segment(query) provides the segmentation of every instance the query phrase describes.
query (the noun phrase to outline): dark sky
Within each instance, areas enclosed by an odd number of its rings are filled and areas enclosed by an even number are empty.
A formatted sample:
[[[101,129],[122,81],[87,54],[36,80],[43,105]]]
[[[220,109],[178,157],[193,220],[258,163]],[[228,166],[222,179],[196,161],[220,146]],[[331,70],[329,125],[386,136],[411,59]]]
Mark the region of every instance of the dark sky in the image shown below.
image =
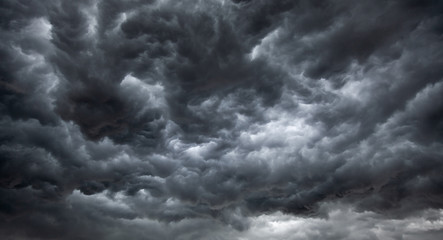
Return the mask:
[[[0,0],[0,235],[2,240],[39,239],[141,239],[213,240],[384,239],[443,239],[443,1],[437,0],[168,0]]]

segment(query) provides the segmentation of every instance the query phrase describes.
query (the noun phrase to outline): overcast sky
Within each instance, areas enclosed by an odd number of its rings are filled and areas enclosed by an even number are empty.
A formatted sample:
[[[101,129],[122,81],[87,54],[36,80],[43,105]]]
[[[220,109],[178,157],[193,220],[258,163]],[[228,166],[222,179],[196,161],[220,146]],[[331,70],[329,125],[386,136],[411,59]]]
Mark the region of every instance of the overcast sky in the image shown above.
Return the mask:
[[[0,0],[0,235],[3,240],[38,239],[124,239],[231,240],[366,239],[443,240],[443,0],[92,0]]]

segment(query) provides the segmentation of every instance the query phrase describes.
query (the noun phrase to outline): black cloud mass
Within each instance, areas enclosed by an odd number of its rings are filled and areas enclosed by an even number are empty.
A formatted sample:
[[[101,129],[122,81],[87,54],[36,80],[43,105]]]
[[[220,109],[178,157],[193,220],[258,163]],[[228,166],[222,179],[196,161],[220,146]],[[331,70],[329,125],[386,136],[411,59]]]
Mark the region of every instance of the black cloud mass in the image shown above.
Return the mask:
[[[1,239],[178,239],[443,239],[443,0],[231,0],[77,0],[1,0],[0,7],[0,233]]]

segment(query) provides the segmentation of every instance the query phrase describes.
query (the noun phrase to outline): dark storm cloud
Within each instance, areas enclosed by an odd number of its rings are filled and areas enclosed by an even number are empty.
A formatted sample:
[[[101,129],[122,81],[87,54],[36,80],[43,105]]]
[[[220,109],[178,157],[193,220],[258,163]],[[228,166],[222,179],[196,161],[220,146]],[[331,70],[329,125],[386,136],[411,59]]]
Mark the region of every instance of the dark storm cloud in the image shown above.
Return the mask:
[[[1,1],[0,84],[0,232],[7,239],[209,239],[288,239],[324,239],[435,238],[442,235],[440,224],[442,215],[443,101],[442,5],[440,1],[172,1],[102,1],[87,0],[83,1]]]

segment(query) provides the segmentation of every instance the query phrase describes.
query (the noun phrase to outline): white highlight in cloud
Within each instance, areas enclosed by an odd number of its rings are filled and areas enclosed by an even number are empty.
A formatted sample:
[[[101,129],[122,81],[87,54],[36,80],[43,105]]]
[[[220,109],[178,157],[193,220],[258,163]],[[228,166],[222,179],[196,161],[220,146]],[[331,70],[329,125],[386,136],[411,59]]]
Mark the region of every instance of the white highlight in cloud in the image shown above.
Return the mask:
[[[251,61],[254,60],[264,54],[263,49],[266,46],[270,46],[273,41],[278,38],[279,34],[279,27],[264,37],[260,42],[261,43],[254,46],[250,54],[249,53],[249,57]],[[271,49],[265,49],[268,50],[273,50]]]
[[[24,29],[25,33],[30,34],[30,35],[41,39],[50,40],[52,39],[52,35],[51,30],[52,30],[52,26],[46,18],[40,17],[42,18],[36,18],[31,21],[30,25],[29,25]]]
[[[120,84],[122,88],[126,90],[128,94],[128,98],[136,98],[133,100],[140,101],[144,101],[144,109],[140,112],[144,112],[149,109],[154,108],[166,108],[166,102],[164,94],[164,88],[160,83],[150,84],[145,82],[129,74],[124,78]]]
[[[416,239],[417,234],[427,232],[435,237],[442,236],[443,224],[443,211],[432,210],[423,212],[426,214],[433,214],[439,217],[435,220],[429,220],[422,217],[412,217],[404,219],[384,219],[378,214],[371,212],[356,212],[347,206],[330,212],[327,218],[318,218],[300,217],[284,214],[279,212],[268,215],[262,215],[257,217],[251,218],[251,228],[244,232],[238,234],[237,240],[247,240],[251,239],[258,240],[264,239],[269,240],[289,239],[293,240],[310,239],[384,239],[388,240],[401,239],[409,240]]]

